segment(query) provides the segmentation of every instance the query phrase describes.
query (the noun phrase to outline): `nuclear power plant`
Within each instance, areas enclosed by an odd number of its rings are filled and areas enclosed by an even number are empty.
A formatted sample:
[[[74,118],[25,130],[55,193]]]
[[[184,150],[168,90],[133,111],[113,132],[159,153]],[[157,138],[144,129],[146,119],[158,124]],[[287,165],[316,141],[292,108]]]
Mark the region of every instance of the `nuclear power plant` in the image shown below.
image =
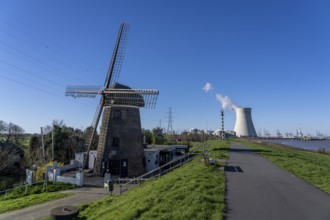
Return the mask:
[[[257,137],[257,134],[254,127],[251,115],[252,108],[237,108],[235,109],[236,115],[236,121],[234,131],[236,132],[236,136],[239,137]]]

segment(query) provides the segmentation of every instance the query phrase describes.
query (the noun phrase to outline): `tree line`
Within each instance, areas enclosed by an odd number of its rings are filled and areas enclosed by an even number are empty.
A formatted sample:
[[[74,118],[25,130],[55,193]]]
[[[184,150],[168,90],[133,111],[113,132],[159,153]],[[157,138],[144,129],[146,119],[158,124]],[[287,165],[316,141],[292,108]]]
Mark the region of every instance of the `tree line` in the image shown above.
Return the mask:
[[[18,171],[24,172],[25,168],[29,168],[33,165],[41,165],[48,161],[55,160],[59,162],[68,163],[75,157],[75,153],[85,151],[88,137],[93,127],[88,127],[84,130],[68,126],[61,120],[54,120],[51,125],[48,125],[43,128],[43,133],[44,151],[42,147],[42,138],[40,134],[27,135],[22,127],[13,123],[7,123],[1,120],[0,121],[0,176],[20,172]],[[191,142],[204,141],[210,138],[209,135],[199,132],[183,132],[180,134],[168,134],[164,133],[162,128],[157,127],[151,130],[142,129],[143,141],[144,144],[155,144],[159,145],[166,144],[189,144]],[[96,134],[91,147],[92,150],[97,148],[98,140],[98,134]]]

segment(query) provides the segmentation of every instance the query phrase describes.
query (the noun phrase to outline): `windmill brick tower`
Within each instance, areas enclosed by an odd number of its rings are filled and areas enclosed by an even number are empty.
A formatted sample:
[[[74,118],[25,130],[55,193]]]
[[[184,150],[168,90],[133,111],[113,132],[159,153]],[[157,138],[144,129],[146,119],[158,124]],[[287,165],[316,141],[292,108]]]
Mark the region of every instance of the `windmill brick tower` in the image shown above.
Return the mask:
[[[100,103],[96,111],[92,125],[93,129],[89,137],[87,148],[87,155],[89,154],[90,148],[98,126],[102,112],[103,112],[102,121],[94,169],[94,173],[98,175],[102,175],[107,172],[123,177],[128,177],[139,176],[145,172],[145,161],[141,127],[140,112],[139,108],[143,107],[154,108],[156,103],[159,92],[158,90],[136,89],[131,89],[130,87],[117,83],[121,69],[129,26],[128,24],[123,23],[120,27],[116,44],[106,79],[104,89],[100,90],[99,87],[91,86],[68,86],[66,90],[66,95],[76,97],[94,97],[99,94],[101,96]],[[84,167],[87,162],[87,158],[84,158]]]

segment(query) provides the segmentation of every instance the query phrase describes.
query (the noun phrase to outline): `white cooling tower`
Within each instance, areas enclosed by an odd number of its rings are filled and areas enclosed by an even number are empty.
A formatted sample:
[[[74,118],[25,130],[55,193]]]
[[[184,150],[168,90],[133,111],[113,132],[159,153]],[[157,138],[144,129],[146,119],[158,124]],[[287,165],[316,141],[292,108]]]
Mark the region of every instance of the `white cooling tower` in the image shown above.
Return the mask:
[[[236,121],[234,131],[236,132],[236,136],[241,137],[256,137],[257,135],[257,134],[254,127],[251,115],[252,108],[237,108],[235,109],[236,113]]]

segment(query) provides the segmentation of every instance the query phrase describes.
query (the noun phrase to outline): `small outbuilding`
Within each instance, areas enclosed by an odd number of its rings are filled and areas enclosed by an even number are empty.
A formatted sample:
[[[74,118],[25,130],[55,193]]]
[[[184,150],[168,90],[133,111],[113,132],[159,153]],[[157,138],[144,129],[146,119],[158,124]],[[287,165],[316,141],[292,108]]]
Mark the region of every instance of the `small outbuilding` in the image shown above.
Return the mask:
[[[145,157],[146,161],[146,170],[147,172],[157,168],[179,157],[187,153],[188,151],[188,146],[186,145],[148,145],[144,150]]]
[[[88,169],[93,170],[94,168],[95,161],[97,152],[96,150],[92,150],[89,152],[88,161]],[[75,159],[77,162],[77,167],[82,167],[83,165],[83,160],[84,156],[88,153],[86,152],[77,152],[79,153],[75,153]]]

